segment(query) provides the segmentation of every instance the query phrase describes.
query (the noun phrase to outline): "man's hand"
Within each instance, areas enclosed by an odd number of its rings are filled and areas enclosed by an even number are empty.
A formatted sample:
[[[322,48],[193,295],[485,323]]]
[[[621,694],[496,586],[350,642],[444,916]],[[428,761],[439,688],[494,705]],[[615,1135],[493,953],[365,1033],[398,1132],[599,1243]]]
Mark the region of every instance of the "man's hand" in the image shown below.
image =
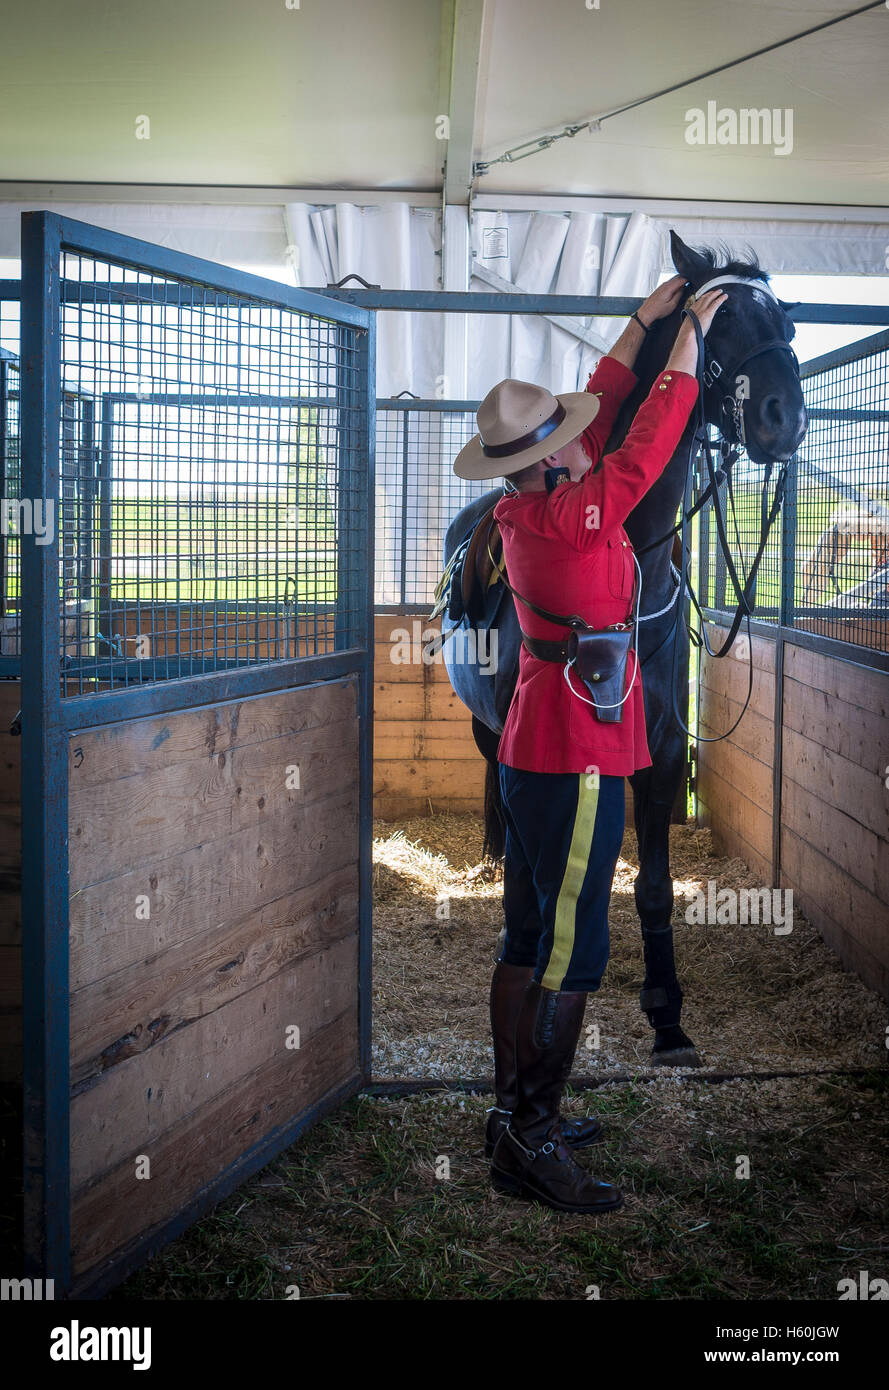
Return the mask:
[[[676,275],[656,288],[637,311],[639,317],[646,328],[659,319],[667,317],[678,307],[687,291],[687,282],[683,276]]]

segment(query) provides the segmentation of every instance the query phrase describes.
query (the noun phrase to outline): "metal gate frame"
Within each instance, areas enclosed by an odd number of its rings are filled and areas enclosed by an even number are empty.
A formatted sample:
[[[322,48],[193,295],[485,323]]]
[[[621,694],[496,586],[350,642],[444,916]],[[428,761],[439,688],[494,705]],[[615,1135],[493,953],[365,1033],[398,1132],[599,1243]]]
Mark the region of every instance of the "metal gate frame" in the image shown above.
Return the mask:
[[[283,659],[264,666],[236,667],[114,691],[61,696],[59,673],[59,525],[49,545],[23,536],[21,640],[22,722],[22,824],[24,1227],[26,1273],[53,1278],[59,1295],[70,1289],[69,970],[67,749],[70,734],[96,726],[355,675],[359,693],[359,1067],[362,1080],[369,1075],[370,1033],[373,645],[373,477],[375,430],[375,315],[364,310],[46,212],[23,214],[21,305],[21,445],[22,497],[43,498],[59,515],[62,403],[60,316],[66,288],[61,276],[62,252],[79,252],[197,287],[198,291],[233,295],[306,314],[356,330],[357,370],[344,389],[351,405],[342,443],[366,470],[358,501],[340,509],[346,528],[337,551],[338,575],[360,586],[359,617],[336,631],[343,648],[328,654]],[[271,1159],[328,1107],[344,1097],[337,1093],[249,1151],[162,1230],[125,1259],[130,1269]],[[17,661],[3,661],[4,674],[13,674]]]

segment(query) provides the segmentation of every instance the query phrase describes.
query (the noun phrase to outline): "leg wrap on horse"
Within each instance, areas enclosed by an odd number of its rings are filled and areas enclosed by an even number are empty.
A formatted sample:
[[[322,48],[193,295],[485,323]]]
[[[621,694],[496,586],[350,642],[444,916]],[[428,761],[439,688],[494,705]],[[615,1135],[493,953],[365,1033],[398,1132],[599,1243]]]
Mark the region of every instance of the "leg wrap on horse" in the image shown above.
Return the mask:
[[[683,994],[676,975],[672,926],[657,932],[644,928],[642,932],[645,969],[645,979],[640,995],[640,1006],[653,1028],[662,1028],[680,1024]]]

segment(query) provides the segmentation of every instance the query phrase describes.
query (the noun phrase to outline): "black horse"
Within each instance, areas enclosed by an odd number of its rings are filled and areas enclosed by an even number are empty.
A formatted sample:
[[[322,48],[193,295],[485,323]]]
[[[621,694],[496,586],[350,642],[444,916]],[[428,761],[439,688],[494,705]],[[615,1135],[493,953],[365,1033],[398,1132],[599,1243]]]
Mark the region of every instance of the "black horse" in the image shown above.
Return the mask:
[[[672,928],[673,884],[669,861],[669,825],[687,762],[687,736],[675,719],[674,705],[687,725],[689,639],[685,621],[676,622],[676,579],[671,538],[651,547],[671,529],[684,495],[694,423],[692,419],[670,463],[624,524],[641,564],[643,588],[639,643],[648,743],[654,765],[631,776],[640,867],[633,888],[642,929],[645,975],[639,1002],[655,1032],[651,1062],[661,1065],[700,1066],[695,1047],[680,1025],[683,994],[676,976]],[[754,258],[743,261],[688,247],[671,232],[672,262],[694,292],[717,276],[732,275],[747,283],[725,283],[727,300],[714,319],[706,339],[708,370],[703,395],[705,417],[729,443],[744,445],[750,458],[758,465],[790,459],[806,433],[807,421],[796,357],[787,347],[795,331],[786,306],[761,286],[768,279]],[[521,635],[513,601],[500,602],[490,629],[496,633],[496,663],[472,661],[473,643],[444,641],[444,657],[454,691],[472,712],[474,740],[487,761],[485,789],[485,854],[492,859],[502,858],[504,843],[496,751],[517,678]],[[634,369],[639,382],[620,412],[605,453],[620,447],[639,407],[669,355],[682,315],[681,307],[671,316],[655,323],[645,340]],[[464,508],[449,527],[445,542],[446,561],[502,492],[490,491]],[[453,625],[444,613],[443,632]]]

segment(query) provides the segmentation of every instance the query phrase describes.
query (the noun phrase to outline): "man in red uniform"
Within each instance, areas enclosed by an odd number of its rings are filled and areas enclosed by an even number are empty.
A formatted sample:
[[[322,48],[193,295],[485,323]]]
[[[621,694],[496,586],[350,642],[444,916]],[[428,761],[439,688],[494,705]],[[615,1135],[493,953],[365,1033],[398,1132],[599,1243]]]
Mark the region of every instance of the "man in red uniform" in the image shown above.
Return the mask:
[[[518,680],[498,750],[506,835],[504,874],[504,944],[492,980],[491,1009],[497,1102],[487,1128],[494,1186],[561,1210],[598,1213],[618,1208],[624,1199],[616,1186],[594,1180],[573,1158],[572,1150],[596,1141],[602,1131],[594,1119],[560,1122],[559,1105],[582,1027],[587,993],[598,990],[608,957],[608,904],[624,828],[624,777],[649,765],[640,672],[631,651],[619,721],[600,720],[583,681],[564,660],[538,657],[522,642]],[[655,290],[593,373],[586,391],[555,397],[542,388],[509,379],[492,390],[477,411],[479,432],[454,462],[458,477],[508,477],[510,491],[496,506],[510,586],[538,606],[557,614],[578,614],[594,629],[630,620],[636,562],[623,523],[674,454],[696,399],[697,345],[692,325],[684,320],[664,371],[657,377],[622,445],[594,472],[621,405],[637,382],[631,369],[650,323],[675,311],[686,289],[679,275]],[[536,614],[515,597],[521,628],[538,652],[557,650],[570,633]],[[694,305],[704,333],[726,296],[713,290]],[[567,468],[568,478],[549,490],[547,469]]]

